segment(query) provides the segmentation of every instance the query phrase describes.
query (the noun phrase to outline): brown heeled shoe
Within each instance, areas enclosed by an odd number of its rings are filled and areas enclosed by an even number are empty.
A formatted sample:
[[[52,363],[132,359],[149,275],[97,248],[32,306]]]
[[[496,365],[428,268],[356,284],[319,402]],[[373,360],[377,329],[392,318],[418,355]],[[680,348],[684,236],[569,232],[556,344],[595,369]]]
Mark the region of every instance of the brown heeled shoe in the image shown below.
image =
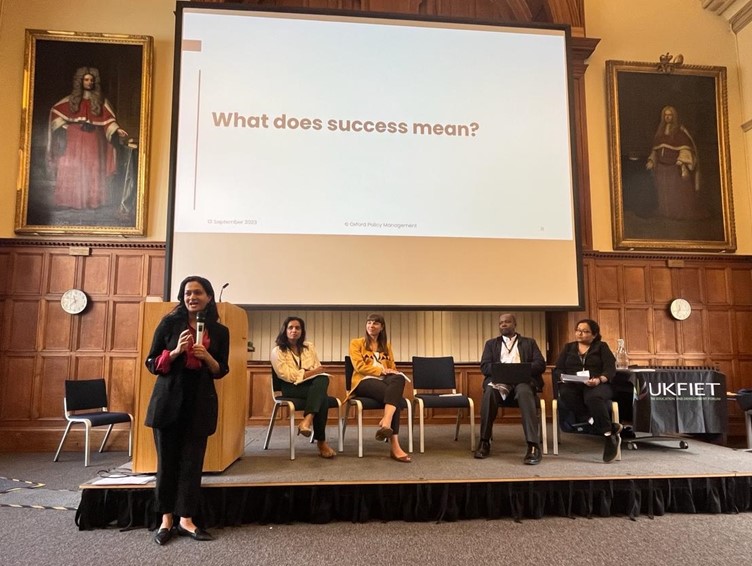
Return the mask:
[[[411,460],[412,461],[410,456],[406,454],[403,456],[398,457],[392,452],[390,452],[390,458],[396,461],[404,463],[411,463]]]
[[[312,429],[310,428],[306,428],[301,425],[298,425],[297,430],[297,434],[303,436],[307,438],[311,436],[312,434]]]

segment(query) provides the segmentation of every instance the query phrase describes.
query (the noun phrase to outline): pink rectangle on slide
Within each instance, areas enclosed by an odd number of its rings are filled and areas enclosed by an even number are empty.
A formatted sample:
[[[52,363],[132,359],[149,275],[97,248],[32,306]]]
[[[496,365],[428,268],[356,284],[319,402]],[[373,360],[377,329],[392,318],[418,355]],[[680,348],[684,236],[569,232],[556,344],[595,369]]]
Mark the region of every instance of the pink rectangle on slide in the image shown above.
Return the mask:
[[[189,51],[200,52],[202,49],[202,40],[198,40],[182,39],[182,51]]]

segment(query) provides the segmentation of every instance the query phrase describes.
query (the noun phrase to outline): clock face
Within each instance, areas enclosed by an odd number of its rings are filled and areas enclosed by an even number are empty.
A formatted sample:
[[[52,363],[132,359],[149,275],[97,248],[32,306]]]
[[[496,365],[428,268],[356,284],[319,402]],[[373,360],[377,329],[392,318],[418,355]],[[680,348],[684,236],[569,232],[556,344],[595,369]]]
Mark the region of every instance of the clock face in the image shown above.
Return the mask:
[[[678,299],[672,300],[670,307],[670,311],[672,316],[677,320],[686,320],[690,316],[692,308],[689,302],[684,299]]]
[[[85,309],[88,303],[88,298],[84,292],[78,289],[69,289],[61,296],[61,305],[64,311],[70,314],[79,314]]]

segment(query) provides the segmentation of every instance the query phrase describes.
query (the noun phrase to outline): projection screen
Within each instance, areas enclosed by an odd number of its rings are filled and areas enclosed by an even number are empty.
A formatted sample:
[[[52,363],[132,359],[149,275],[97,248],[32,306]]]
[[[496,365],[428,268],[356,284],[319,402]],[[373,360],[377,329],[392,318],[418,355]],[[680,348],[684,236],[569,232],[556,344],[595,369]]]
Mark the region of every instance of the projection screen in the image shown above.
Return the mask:
[[[499,26],[456,22],[228,8],[178,3],[177,11],[166,295],[173,299],[184,276],[196,273],[209,278],[217,288],[229,282],[224,298],[237,304],[261,306],[436,308],[574,308],[582,304],[580,257],[575,202],[567,29]]]

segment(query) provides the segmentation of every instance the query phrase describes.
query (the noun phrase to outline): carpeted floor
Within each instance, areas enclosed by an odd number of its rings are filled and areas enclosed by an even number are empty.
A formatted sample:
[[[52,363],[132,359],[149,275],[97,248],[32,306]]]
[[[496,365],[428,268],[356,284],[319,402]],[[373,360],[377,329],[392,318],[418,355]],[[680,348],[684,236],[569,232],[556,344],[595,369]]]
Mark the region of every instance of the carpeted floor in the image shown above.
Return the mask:
[[[42,483],[3,477],[0,477],[0,506],[6,507],[64,510],[76,510],[82,494],[77,490],[58,490],[46,489]]]

